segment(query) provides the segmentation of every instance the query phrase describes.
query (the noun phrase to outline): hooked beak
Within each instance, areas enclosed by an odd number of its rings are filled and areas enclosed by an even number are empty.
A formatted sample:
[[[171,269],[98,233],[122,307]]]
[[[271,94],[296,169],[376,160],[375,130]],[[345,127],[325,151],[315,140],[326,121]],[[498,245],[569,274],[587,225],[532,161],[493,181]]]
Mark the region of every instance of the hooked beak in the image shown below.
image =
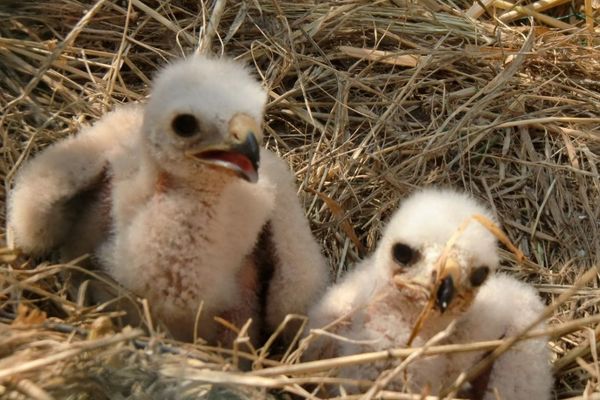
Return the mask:
[[[450,303],[454,297],[455,293],[454,281],[451,275],[448,276],[441,280],[441,281],[436,294],[436,303],[441,312],[444,313],[448,307]]]
[[[458,261],[450,255],[446,260],[438,287],[436,293],[436,305],[443,314],[447,310],[455,296],[457,289],[455,285],[459,280],[459,275],[460,271]]]
[[[228,138],[223,143],[209,146],[205,146],[200,149],[195,149],[189,152],[191,156],[204,163],[231,171],[248,182],[256,183],[258,179],[258,171],[260,160],[260,149],[257,137],[259,137],[259,127],[253,118],[245,114],[235,114],[229,123],[229,127]]]

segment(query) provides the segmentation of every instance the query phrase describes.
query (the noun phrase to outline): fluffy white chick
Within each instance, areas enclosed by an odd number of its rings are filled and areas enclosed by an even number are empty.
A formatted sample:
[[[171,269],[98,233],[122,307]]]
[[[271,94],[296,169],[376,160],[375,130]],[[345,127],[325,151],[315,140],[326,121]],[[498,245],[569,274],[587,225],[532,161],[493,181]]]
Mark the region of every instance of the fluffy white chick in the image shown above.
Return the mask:
[[[375,252],[361,263],[338,284],[330,288],[309,314],[311,328],[326,328],[350,340],[346,341],[321,336],[306,353],[311,359],[406,347],[421,313],[433,296],[435,306],[413,339],[411,346],[420,347],[456,320],[455,326],[449,337],[439,344],[462,343],[503,338],[517,334],[540,315],[544,306],[533,288],[506,275],[492,275],[498,264],[496,239],[488,230],[472,219],[441,259],[446,245],[464,221],[476,214],[495,220],[487,209],[469,196],[452,190],[428,189],[416,193],[405,200],[389,222]],[[463,388],[461,396],[473,399],[496,399],[496,390],[502,398],[518,400],[548,399],[552,385],[548,348],[544,337],[520,342],[495,361],[491,370],[482,374]],[[409,364],[405,373],[399,374],[390,384],[393,389],[420,393],[427,387],[435,394],[455,381],[457,377],[484,357],[483,351],[422,357]],[[383,371],[393,367],[394,362],[390,361],[342,368],[339,375],[356,379],[376,379]]]
[[[27,252],[41,254],[58,247],[69,258],[85,252],[93,252],[98,263],[120,283],[138,295],[149,299],[151,310],[176,338],[189,341],[194,335],[195,318],[202,304],[198,334],[212,343],[228,343],[232,337],[213,320],[216,315],[225,318],[239,327],[252,317],[251,337],[257,341],[276,326],[289,313],[305,313],[310,303],[327,284],[327,267],[297,198],[293,178],[286,163],[269,150],[259,148],[266,93],[246,69],[234,60],[196,56],[169,64],[154,81],[149,102],[144,106],[125,106],[109,114],[79,134],[55,144],[30,161],[19,174],[9,198],[8,225],[15,245]]]

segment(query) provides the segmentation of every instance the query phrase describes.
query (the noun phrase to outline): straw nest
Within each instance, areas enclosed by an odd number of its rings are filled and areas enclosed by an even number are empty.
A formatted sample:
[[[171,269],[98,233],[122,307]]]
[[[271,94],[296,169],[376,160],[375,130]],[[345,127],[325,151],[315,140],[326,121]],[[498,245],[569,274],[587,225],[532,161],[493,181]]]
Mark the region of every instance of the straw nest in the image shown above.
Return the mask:
[[[596,340],[600,328],[596,266],[600,252],[600,128],[600,60],[593,2],[543,1],[531,7],[514,6],[507,2],[483,0],[474,6],[462,0],[391,1],[305,1],[259,0],[210,4],[201,2],[137,0],[123,1],[27,0],[0,3],[0,133],[2,137],[0,171],[5,183],[0,198],[3,221],[6,195],[16,170],[31,155],[93,121],[120,102],[143,101],[154,72],[171,59],[200,49],[237,57],[253,67],[269,89],[266,145],[284,157],[295,170],[301,196],[313,229],[329,259],[334,279],[375,246],[383,222],[406,194],[419,187],[441,184],[465,189],[492,206],[512,241],[523,251],[529,260],[519,265],[508,251],[503,252],[503,269],[535,285],[547,302],[558,398],[596,398],[600,376]],[[118,313],[84,302],[86,284],[76,287],[70,278],[79,261],[67,264],[26,258],[4,248],[0,252],[0,397],[13,399],[286,398],[291,395],[310,399],[311,384],[335,385],[326,372],[340,363],[334,359],[319,366],[298,363],[298,351],[269,359],[268,351],[250,350],[241,334],[237,348],[230,350],[173,342],[157,333],[118,327]],[[237,373],[236,366],[243,357],[255,361],[251,372]],[[376,396],[393,400],[413,397],[383,390]],[[404,349],[393,354],[401,358],[413,351]]]

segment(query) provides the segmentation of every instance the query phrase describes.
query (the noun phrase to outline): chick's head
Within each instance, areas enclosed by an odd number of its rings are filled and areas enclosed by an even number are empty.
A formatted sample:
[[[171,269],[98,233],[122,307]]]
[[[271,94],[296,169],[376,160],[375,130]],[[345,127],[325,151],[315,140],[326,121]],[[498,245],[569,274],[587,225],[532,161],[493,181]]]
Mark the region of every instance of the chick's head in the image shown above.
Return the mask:
[[[237,176],[254,183],[258,178],[263,115],[266,101],[266,93],[256,79],[242,66],[233,60],[193,56],[187,59],[177,61],[169,65],[160,72],[154,82],[149,101],[145,110],[143,126],[148,152],[161,168],[171,175],[186,179],[194,179],[202,174],[218,172],[225,177]]]
[[[472,217],[478,213],[492,221],[496,221],[489,210],[467,195],[450,190],[436,190],[428,189],[414,194],[405,201],[392,217],[384,231],[382,239],[376,251],[376,264],[380,272],[391,279],[399,292],[416,306],[423,306],[434,297],[436,308],[439,312],[461,313],[469,306],[478,289],[495,270],[498,264],[497,243],[495,236]]]

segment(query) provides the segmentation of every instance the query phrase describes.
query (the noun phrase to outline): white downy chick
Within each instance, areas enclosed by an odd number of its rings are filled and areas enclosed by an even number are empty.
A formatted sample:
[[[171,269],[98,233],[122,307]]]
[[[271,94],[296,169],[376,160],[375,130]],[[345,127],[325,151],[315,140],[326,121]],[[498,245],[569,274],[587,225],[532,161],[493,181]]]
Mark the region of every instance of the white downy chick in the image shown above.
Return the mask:
[[[447,244],[465,221],[478,214],[495,221],[489,210],[467,195],[450,190],[428,189],[412,195],[404,201],[389,222],[374,254],[363,261],[339,283],[330,288],[309,314],[311,328],[324,328],[351,341],[320,337],[306,353],[312,359],[407,347],[420,314],[434,295],[434,306],[409,346],[420,347],[455,321],[455,325],[449,336],[437,344],[453,344],[498,339],[518,334],[540,315],[544,307],[533,288],[508,276],[493,274],[498,264],[497,245],[494,235],[473,218],[456,237],[451,248]],[[553,383],[546,338],[521,341],[495,361],[492,368],[462,388],[461,396],[473,399],[496,399],[495,390],[502,398],[515,400],[548,399]],[[408,365],[405,373],[400,374],[389,384],[392,389],[420,393],[428,388],[433,395],[453,383],[457,377],[484,357],[484,352],[469,352],[420,357]],[[388,361],[341,368],[339,375],[350,378],[375,380],[382,372],[391,368],[399,362]],[[447,253],[441,258],[446,247]]]
[[[298,200],[292,175],[286,163],[270,151],[260,148],[266,93],[246,69],[234,60],[195,56],[170,64],[159,73],[153,85],[149,102],[144,106],[124,106],[107,115],[91,127],[50,147],[27,163],[18,176],[9,198],[8,225],[15,245],[27,252],[41,254],[58,247],[66,258],[92,251],[101,267],[123,285],[138,295],[149,299],[151,310],[176,338],[189,341],[194,335],[194,321],[202,303],[198,335],[213,343],[229,343],[233,335],[212,320],[217,315],[240,327],[252,317],[251,336],[257,341],[260,335],[273,330],[288,313],[305,313],[309,305],[327,284],[327,268]]]

